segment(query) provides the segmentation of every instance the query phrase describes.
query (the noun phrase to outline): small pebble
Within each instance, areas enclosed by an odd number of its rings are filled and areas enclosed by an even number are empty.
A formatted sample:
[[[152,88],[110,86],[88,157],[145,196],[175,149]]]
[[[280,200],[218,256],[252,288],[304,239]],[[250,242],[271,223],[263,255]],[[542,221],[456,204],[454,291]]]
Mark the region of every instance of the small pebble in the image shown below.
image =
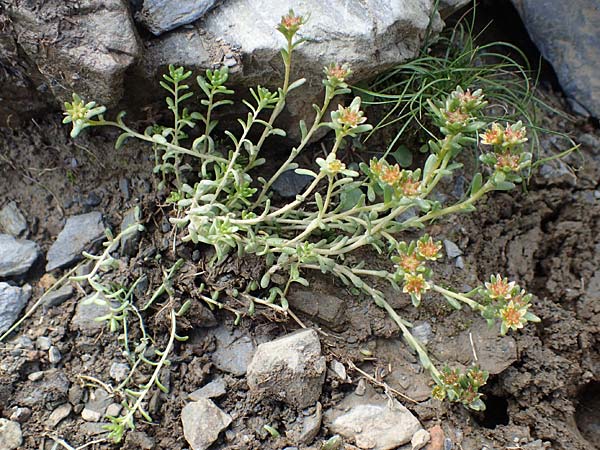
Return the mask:
[[[15,344],[15,348],[29,349],[33,349],[34,348],[34,344],[31,338],[27,336],[23,335],[16,339]]]
[[[113,362],[110,368],[109,373],[110,377],[114,379],[115,381],[120,382],[126,379],[130,371],[129,365],[125,363],[121,363]]]
[[[462,256],[460,256],[456,258],[455,262],[455,266],[460,269],[464,269],[465,265],[464,260]]]
[[[228,67],[232,67],[237,65],[237,61],[236,60],[232,58],[233,59],[225,59],[224,61],[224,65]]]
[[[358,382],[357,386],[355,390],[355,394],[358,396],[362,396],[365,394],[366,388],[366,384],[365,380],[361,378]]]
[[[129,180],[126,178],[120,178],[119,181],[119,188],[121,191],[125,200],[129,200],[130,198],[130,191]]]
[[[31,409],[30,409],[26,407],[16,407],[12,413],[10,417],[10,420],[21,423],[26,422],[30,418],[32,413]]]
[[[51,339],[45,336],[39,336],[36,340],[36,345],[38,349],[42,351],[46,351],[50,349],[52,345]]]
[[[55,346],[51,346],[48,352],[49,356],[49,360],[51,364],[55,364],[59,363],[62,359],[62,356],[59,350]]]
[[[55,427],[72,412],[73,409],[71,403],[66,403],[59,406],[53,411],[48,419],[48,422],[51,428]]]
[[[34,372],[28,375],[28,380],[33,381],[33,382],[38,381],[42,379],[44,375],[44,372],[42,371],[36,371],[38,372]]]
[[[86,408],[85,407],[81,413],[81,416],[85,421],[90,422],[98,422],[102,419],[102,414],[99,412]]]
[[[453,242],[449,240],[444,240],[443,242],[445,249],[446,255],[450,258],[455,258],[462,255],[463,253],[461,249]]]
[[[86,198],[84,202],[86,206],[94,207],[99,205],[101,203],[102,199],[97,193],[93,192],[91,192]]]
[[[112,403],[107,407],[105,415],[113,417],[117,417],[120,415],[122,407],[120,404],[116,403]]]
[[[423,429],[420,429],[413,435],[411,440],[412,450],[420,450],[429,442],[431,438],[429,432]]]
[[[336,360],[334,360],[330,363],[330,367],[332,371],[340,380],[345,381],[347,378],[347,373],[344,364]]]

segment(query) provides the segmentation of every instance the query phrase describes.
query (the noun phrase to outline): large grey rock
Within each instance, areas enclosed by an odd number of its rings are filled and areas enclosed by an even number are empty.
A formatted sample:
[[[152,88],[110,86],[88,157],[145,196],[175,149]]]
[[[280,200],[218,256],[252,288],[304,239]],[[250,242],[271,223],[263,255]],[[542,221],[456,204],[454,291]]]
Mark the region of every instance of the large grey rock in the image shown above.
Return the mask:
[[[181,417],[185,439],[190,445],[193,450],[204,450],[210,447],[213,442],[217,440],[219,433],[229,426],[232,421],[232,418],[215,405],[210,399],[202,398],[197,401],[189,403],[182,410]]]
[[[33,87],[44,91],[44,98],[69,99],[72,92],[77,92],[87,99],[93,99],[108,105],[114,105],[121,98],[123,91],[123,75],[139,55],[139,47],[132,19],[127,5],[121,0],[87,0],[79,2],[67,2],[60,0],[52,0],[43,2],[17,1],[7,2],[6,13],[12,26],[18,60],[33,62],[23,69],[25,80]]]
[[[188,24],[202,17],[216,2],[216,0],[179,0],[175,2],[168,0],[144,0],[142,8],[138,16],[138,20],[148,28],[153,34],[158,35],[176,28],[182,25]]]
[[[301,35],[309,40],[297,48],[293,68],[293,79],[304,77],[308,83],[288,97],[287,109],[278,120],[277,125],[287,130],[290,137],[297,138],[299,134],[298,119],[310,121],[314,114],[312,103],[321,103],[323,67],[333,62],[348,63],[354,72],[350,81],[355,82],[375,75],[418,54],[425,32],[431,26],[434,31],[441,28],[439,17],[433,10],[434,0],[330,0],[326,2],[315,0],[284,0],[275,2],[266,0],[228,0],[217,5],[190,29],[179,28],[147,44],[142,70],[135,75],[146,78],[136,95],[144,95],[142,86],[154,84],[170,64],[185,66],[197,73],[219,65],[232,66],[229,85],[241,95],[247,95],[247,88],[258,84],[272,88],[280,86],[283,68],[279,52],[286,41],[276,29],[281,17],[293,8],[296,13],[310,15],[310,19],[301,30]]]
[[[552,65],[563,89],[567,95],[581,105],[594,117],[600,117],[600,61],[600,35],[597,30],[600,23],[600,8],[597,0],[512,0],[521,17],[530,36],[542,54]]]
[[[26,240],[17,240],[12,236],[5,234],[0,234],[0,278],[12,277],[26,274],[31,267],[41,254],[38,246],[35,242]]]
[[[10,421],[4,418],[0,418],[0,448],[3,450],[11,450],[19,448],[22,444],[22,434],[20,425],[16,422]]]
[[[4,282],[0,282],[0,335],[6,331],[15,323],[30,297],[32,290],[30,286],[26,285],[22,288],[10,285]]]
[[[13,200],[0,209],[0,230],[15,237],[24,237],[27,233],[27,223],[25,218]]]
[[[320,396],[325,377],[326,367],[325,357],[321,355],[321,345],[316,331],[312,329],[304,329],[258,346],[253,358],[248,367],[247,379],[250,390],[257,394],[266,396],[286,402],[288,405],[299,408],[303,408],[314,405]]]
[[[99,212],[91,212],[89,213],[70,217],[55,241],[50,248],[47,255],[47,260],[46,271],[51,271],[55,269],[65,267],[81,259],[83,251],[89,251],[91,247],[98,242],[104,237],[104,226],[102,220],[102,214]]]
[[[341,402],[333,408],[325,412],[324,417],[325,424],[331,433],[336,433],[347,439],[352,440],[358,448],[374,450],[391,450],[409,442],[415,433],[422,429],[418,419],[405,407],[396,400],[392,400],[382,395],[376,394],[373,390],[369,390],[368,396],[358,396],[354,394],[349,395]]]

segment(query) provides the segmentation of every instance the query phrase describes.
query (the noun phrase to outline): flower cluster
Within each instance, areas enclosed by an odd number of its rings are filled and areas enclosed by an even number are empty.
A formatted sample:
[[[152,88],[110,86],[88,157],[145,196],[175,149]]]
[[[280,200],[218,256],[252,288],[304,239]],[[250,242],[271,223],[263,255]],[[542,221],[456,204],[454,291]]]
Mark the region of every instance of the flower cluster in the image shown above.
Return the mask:
[[[76,138],[82,130],[90,125],[90,119],[96,116],[103,114],[107,109],[103,106],[96,106],[96,102],[91,102],[85,103],[78,94],[73,93],[72,97],[73,101],[64,103],[65,110],[64,115],[63,124],[73,123],[73,127],[70,134],[72,138]]]
[[[320,171],[324,173],[330,177],[340,174],[350,177],[354,177],[359,176],[357,172],[346,168],[346,164],[339,160],[334,153],[329,153],[326,159],[321,158],[317,158],[316,161],[320,168]]]
[[[487,305],[481,314],[492,323],[495,319],[499,319],[501,323],[501,334],[504,335],[510,330],[517,330],[521,328],[528,322],[540,322],[539,318],[529,311],[532,295],[527,293],[523,290],[514,282],[510,282],[499,274],[495,276],[492,275],[490,281],[485,283],[483,288],[479,291],[484,298],[483,304]]]
[[[352,72],[347,64],[332,63],[324,68],[324,73],[327,78],[323,81],[325,85],[330,85],[334,87],[347,87],[346,80],[351,74]]]
[[[421,182],[420,183],[421,171],[418,169],[415,171],[400,169],[399,164],[390,165],[386,160],[377,160],[377,158],[372,158],[369,169],[372,181],[377,181],[383,190],[391,188],[395,198],[409,197],[409,198],[418,196],[420,192]]]
[[[400,242],[397,247],[397,255],[392,256],[392,260],[395,264],[396,269],[395,276],[396,281],[403,283],[403,292],[409,294],[414,305],[419,306],[422,299],[422,295],[431,287],[428,281],[431,277],[431,270],[424,264],[428,261],[434,261],[438,259],[442,256],[441,249],[442,245],[441,242],[434,242],[430,236],[426,234],[417,241],[412,241],[408,244],[404,242]]]
[[[295,15],[294,11],[290,9],[287,15],[282,16],[281,20],[277,28],[290,42],[293,37],[298,31],[302,25],[306,24],[306,20],[304,17],[299,15]]]
[[[342,137],[349,136],[354,137],[364,132],[372,129],[372,126],[365,123],[367,119],[364,115],[364,112],[360,110],[361,104],[361,98],[357,96],[353,100],[349,106],[345,107],[338,105],[338,109],[331,113],[332,122],[327,125],[336,131],[336,135]]]
[[[445,135],[455,135],[459,133],[470,132],[476,131],[482,124],[476,121],[476,113],[482,109],[487,103],[481,89],[471,92],[468,88],[465,92],[459,85],[447,98],[445,102],[440,103],[436,105],[430,102],[430,106],[433,112],[437,123],[440,127],[440,131]]]
[[[471,366],[465,373],[461,373],[458,369],[451,369],[447,367],[442,370],[439,382],[434,388],[432,392],[432,396],[439,400],[447,399],[452,402],[459,402],[474,410],[485,410],[485,405],[481,399],[480,387],[486,384],[489,374],[485,371],[476,366]]]
[[[526,130],[521,121],[511,125],[506,123],[506,127],[494,122],[481,136],[481,143],[484,145],[492,146],[492,152],[485,153],[480,158],[482,162],[492,167],[497,171],[507,174],[517,174],[523,169],[527,167],[531,164],[531,153],[523,151],[523,144],[528,140],[526,136]]]

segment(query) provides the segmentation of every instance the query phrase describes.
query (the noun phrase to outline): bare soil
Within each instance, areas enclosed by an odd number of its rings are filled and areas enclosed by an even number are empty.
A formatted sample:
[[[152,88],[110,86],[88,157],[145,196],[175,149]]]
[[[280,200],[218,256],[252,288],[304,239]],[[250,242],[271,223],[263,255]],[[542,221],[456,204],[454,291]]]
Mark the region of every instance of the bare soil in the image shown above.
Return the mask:
[[[429,322],[434,336],[428,346],[434,358],[453,364],[465,364],[476,357],[498,370],[485,388],[488,409],[483,415],[428,399],[430,383],[400,338],[392,321],[369,300],[355,296],[329,278],[313,277],[310,292],[297,294],[321,303],[327,294],[343,301],[343,314],[328,322],[309,308],[297,312],[300,321],[319,330],[325,356],[346,363],[352,383],[343,383],[329,372],[320,401],[325,410],[355,389],[364,375],[352,369],[352,363],[374,378],[381,388],[386,385],[412,398],[415,402],[398,397],[428,428],[438,423],[458,450],[525,448],[525,444],[539,438],[555,450],[589,450],[600,447],[600,356],[600,146],[583,145],[581,153],[567,159],[573,169],[559,163],[533,176],[525,191],[491,195],[475,213],[453,217],[430,226],[429,234],[454,241],[463,250],[464,269],[447,260],[435,266],[436,279],[461,290],[473,287],[497,272],[508,275],[535,294],[533,309],[543,322],[501,339],[482,328],[483,319],[467,311],[454,311],[441,299],[431,294],[417,311],[405,297],[388,288],[388,299],[404,317],[417,324]],[[178,245],[175,255],[171,248],[173,232],[163,226],[170,209],[162,206],[165,198],[155,193],[150,149],[134,142],[117,153],[112,147],[115,136],[107,132],[90,131],[74,142],[54,116],[21,130],[0,130],[0,204],[14,199],[30,222],[31,236],[46,252],[68,216],[92,210],[102,210],[108,225],[117,230],[126,209],[141,204],[147,229],[140,242],[138,255],[126,261],[115,279],[126,281],[146,272],[151,285],[158,284],[164,270],[180,257],[187,259],[176,288],[175,303],[194,297],[194,287],[203,281],[239,287],[259,276],[256,261],[230,261],[218,268],[204,264],[204,254],[187,245]],[[0,416],[9,418],[18,406],[30,409],[31,417],[20,419],[24,437],[23,449],[52,449],[61,438],[74,448],[103,437],[103,429],[82,419],[79,412],[93,390],[80,374],[110,382],[108,374],[112,362],[124,362],[116,336],[107,330],[96,336],[84,336],[68,327],[77,304],[86,293],[79,291],[59,307],[40,308],[0,348]],[[217,376],[225,378],[228,392],[216,403],[235,420],[211,449],[279,449],[295,444],[284,437],[298,416],[304,414],[282,404],[250,395],[244,377],[220,371],[214,364],[215,328],[204,328],[207,312],[198,299],[181,325],[180,334],[191,336],[188,342],[177,344],[169,369],[162,374],[170,393],[153,392],[148,409],[154,422],[137,421],[137,428],[118,446],[102,441],[86,448],[105,449],[186,449],[179,415],[190,393]],[[257,344],[299,328],[296,322],[259,307],[254,318],[245,318],[235,327],[232,314],[222,310],[214,313],[219,326],[248,336]],[[47,352],[17,347],[23,334],[35,341],[38,336],[49,336],[64,356],[56,366],[49,363]],[[600,142],[600,132],[591,125],[550,116],[543,119],[578,138],[584,133]],[[159,302],[146,318],[157,345],[166,341],[168,322]],[[55,427],[49,426],[49,416],[57,406],[71,401],[75,410]],[[35,288],[29,307],[42,293],[43,260],[26,281]],[[560,150],[561,143],[548,136],[542,141],[547,152]],[[279,429],[282,437],[276,439],[264,430],[265,423]],[[366,252],[357,256],[381,265],[387,263]],[[313,446],[329,435],[323,427]],[[43,378],[32,382],[30,375],[44,370]],[[129,197],[124,193],[124,179],[128,179]],[[464,339],[476,336],[472,346]],[[93,193],[102,200],[95,204]]]

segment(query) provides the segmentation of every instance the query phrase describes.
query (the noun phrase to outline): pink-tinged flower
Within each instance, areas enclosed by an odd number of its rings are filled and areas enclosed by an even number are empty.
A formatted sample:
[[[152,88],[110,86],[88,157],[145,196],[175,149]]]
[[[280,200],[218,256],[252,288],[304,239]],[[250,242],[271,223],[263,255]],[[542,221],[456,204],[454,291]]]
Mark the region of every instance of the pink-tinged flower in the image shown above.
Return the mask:
[[[414,274],[421,265],[421,261],[417,257],[414,252],[409,254],[401,254],[398,259],[398,265],[405,273],[409,273]]]
[[[404,280],[403,292],[415,297],[420,302],[422,294],[426,292],[430,287],[430,286],[425,279],[422,274],[406,274]]]
[[[408,178],[400,183],[400,188],[404,196],[409,197],[413,197],[419,195],[420,186],[421,182]]]
[[[461,111],[460,109],[457,109],[453,111],[445,111],[444,114],[447,122],[450,124],[464,123],[467,122],[470,117],[470,115]]]
[[[473,95],[470,90],[471,89],[467,89],[466,91],[457,93],[457,97],[463,105],[480,99],[480,96]]]
[[[401,177],[401,171],[399,165],[395,164],[394,166],[383,167],[381,171],[380,179],[385,183],[391,186],[393,186],[400,181]]]
[[[508,282],[508,278],[502,278],[499,273],[496,277],[492,276],[491,278],[491,282],[486,282],[485,285],[487,292],[488,296],[492,299],[507,299],[511,298],[513,289],[515,288],[515,282]]]
[[[507,125],[504,131],[504,145],[517,145],[525,142],[528,140],[526,136],[526,129],[522,125],[521,120],[515,124],[511,126]]]
[[[360,110],[349,107],[344,108],[340,105],[338,108],[339,116],[339,122],[343,125],[353,128],[358,126],[366,121],[366,117],[363,116],[364,113]]]
[[[440,254],[441,246],[442,248],[441,242],[434,242],[430,236],[428,239],[419,240],[417,243],[417,251],[420,256],[425,259],[434,261],[438,259],[441,255]]]
[[[504,153],[496,154],[496,161],[495,168],[499,170],[508,171],[518,171],[520,166],[520,155],[516,155],[506,152]]]
[[[516,330],[522,328],[526,322],[525,316],[527,312],[527,308],[523,308],[516,305],[514,301],[511,300],[505,307],[500,309],[499,314],[501,320],[506,329],[511,329]]]
[[[502,126],[496,123],[493,123],[490,128],[483,133],[481,137],[481,143],[485,145],[501,145],[504,141],[504,130]]]
[[[305,18],[299,15],[295,15],[294,11],[290,10],[288,14],[283,16],[282,17],[277,29],[289,39],[291,39],[294,35],[305,22]]]
[[[342,65],[333,63],[324,69],[325,74],[330,81],[342,82],[352,73],[347,64]]]
[[[384,168],[384,166],[382,162],[375,159],[370,160],[370,168],[371,172],[378,176],[380,176],[381,173]]]

